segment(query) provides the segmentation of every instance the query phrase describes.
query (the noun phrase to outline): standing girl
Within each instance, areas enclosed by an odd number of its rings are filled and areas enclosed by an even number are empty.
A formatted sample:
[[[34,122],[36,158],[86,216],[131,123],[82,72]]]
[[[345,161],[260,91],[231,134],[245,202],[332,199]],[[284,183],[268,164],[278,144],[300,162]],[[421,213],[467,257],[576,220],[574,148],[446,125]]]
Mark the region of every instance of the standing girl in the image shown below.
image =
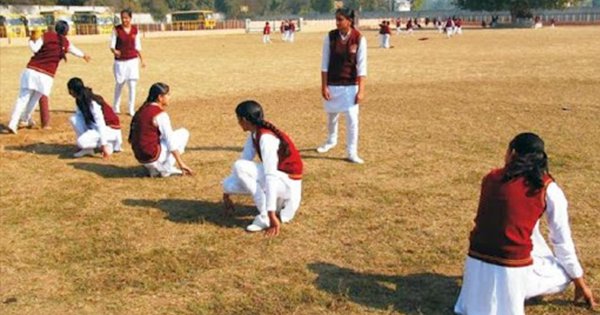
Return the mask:
[[[122,24],[115,27],[112,33],[110,47],[111,52],[114,54],[115,60],[114,66],[115,86],[114,102],[113,106],[116,113],[120,113],[120,107],[121,95],[123,87],[127,83],[129,90],[129,94],[128,107],[130,116],[134,116],[135,108],[136,84],[139,79],[139,66],[145,67],[141,53],[141,42],[138,30],[135,26],[131,24],[132,16],[132,11],[129,9],[125,9],[120,12]]]
[[[271,28],[268,21],[264,23],[266,24],[265,25],[263,29],[263,42],[264,44],[271,43],[270,35],[271,33]]]
[[[324,105],[327,116],[328,136],[326,142],[316,149],[318,153],[325,153],[337,145],[339,113],[343,113],[346,117],[347,137],[347,152],[349,162],[361,164],[365,162],[357,154],[358,145],[359,113],[359,104],[364,98],[365,79],[367,74],[367,46],[366,39],[353,26],[354,12],[348,9],[338,9],[335,14],[337,29],[330,31],[324,40],[322,54],[321,74],[322,82],[322,95],[325,101]]]
[[[49,101],[48,96],[42,95],[39,101],[40,118],[42,126],[42,129],[52,129],[49,125],[50,118],[49,107]],[[30,39],[28,42],[31,51],[34,55],[38,51],[42,44],[41,38],[42,34],[43,34],[41,30],[32,30],[31,33]]]
[[[570,229],[567,210],[567,201],[561,189],[554,181],[548,171],[547,157],[542,139],[532,133],[523,133],[516,136],[510,143],[505,156],[505,167],[491,171],[482,181],[479,205],[474,228],[471,232],[468,256],[465,264],[462,289],[454,310],[457,314],[520,315],[524,314],[524,300],[534,297],[561,292],[565,290],[572,281],[575,285],[575,300],[584,299],[592,308],[595,304],[591,291],[584,281],[582,268],[577,257]],[[540,217],[545,213],[551,239],[554,249],[554,253],[549,248],[540,232]]]
[[[14,107],[8,127],[9,132],[16,134],[20,120],[29,126],[33,125],[32,114],[37,103],[43,95],[50,96],[54,76],[61,60],[66,60],[66,52],[82,58],[88,63],[91,58],[70,43],[66,37],[69,29],[67,22],[60,20],[55,24],[55,32],[50,31],[45,33],[31,48],[34,53],[22,74],[20,80],[20,87],[19,94]]]
[[[76,134],[77,140],[77,144],[80,149],[73,157],[93,156],[95,148],[100,148],[102,152],[103,158],[107,158],[114,152],[121,152],[122,138],[119,119],[112,109],[110,105],[106,103],[102,97],[93,93],[91,88],[85,86],[83,82],[80,78],[73,78],[68,81],[68,90],[70,95],[75,98],[77,107],[75,114],[70,119],[72,125]]]
[[[135,157],[148,170],[151,177],[161,176],[166,177],[173,175],[193,174],[192,170],[183,161],[180,155],[184,153],[189,138],[189,134],[188,130],[181,128],[173,131],[169,117],[165,110],[169,103],[169,86],[163,83],[156,83],[151,86],[146,102],[138,109],[131,122],[129,138]],[[175,163],[177,163],[180,169],[175,168]]]
[[[252,232],[266,230],[267,236],[277,236],[280,231],[281,222],[286,223],[293,219],[300,205],[303,165],[300,155],[294,144],[289,136],[264,119],[262,107],[256,101],[244,101],[237,106],[236,111],[238,122],[243,131],[251,131],[243,148],[241,159],[234,163],[232,174],[223,181],[224,193],[223,198],[226,212],[230,213],[233,209],[233,204],[230,198],[230,194],[248,194],[252,196],[259,212],[252,224],[247,227],[247,231]],[[253,163],[253,159],[257,154],[262,164]]]

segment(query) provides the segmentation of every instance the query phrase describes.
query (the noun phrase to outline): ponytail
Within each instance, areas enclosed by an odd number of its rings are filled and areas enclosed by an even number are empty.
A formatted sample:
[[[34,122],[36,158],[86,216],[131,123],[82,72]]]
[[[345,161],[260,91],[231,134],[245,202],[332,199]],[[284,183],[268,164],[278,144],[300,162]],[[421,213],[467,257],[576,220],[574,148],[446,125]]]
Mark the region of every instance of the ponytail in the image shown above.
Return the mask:
[[[85,86],[83,82],[80,78],[74,77],[69,80],[67,84],[68,89],[73,92],[76,102],[78,108],[83,115],[86,125],[90,125],[96,122],[95,121],[92,112],[93,101],[97,103],[102,107],[104,103],[104,100],[101,96],[94,94],[91,88]]]
[[[282,153],[285,158],[291,154],[288,143],[284,141],[285,137],[281,131],[271,123],[265,120],[264,119],[264,114],[263,110],[261,106],[258,102],[252,100],[248,100],[241,103],[237,106],[235,111],[238,118],[242,118],[246,120],[252,124],[260,128],[264,128],[269,130],[275,134],[280,140],[278,151]]]
[[[540,137],[533,133],[521,133],[512,140],[509,145],[509,150],[514,152],[514,156],[505,167],[505,172],[502,181],[507,182],[518,177],[523,176],[527,185],[535,191],[544,187],[544,175],[548,174],[549,170],[548,165],[548,158],[544,148],[544,142]]]
[[[62,20],[60,20],[56,23],[55,28],[55,32],[57,33],[59,46],[61,50],[60,57],[60,59],[67,61],[66,55],[68,48],[63,45],[64,39],[64,38],[68,33],[69,29],[69,25],[66,21]]]

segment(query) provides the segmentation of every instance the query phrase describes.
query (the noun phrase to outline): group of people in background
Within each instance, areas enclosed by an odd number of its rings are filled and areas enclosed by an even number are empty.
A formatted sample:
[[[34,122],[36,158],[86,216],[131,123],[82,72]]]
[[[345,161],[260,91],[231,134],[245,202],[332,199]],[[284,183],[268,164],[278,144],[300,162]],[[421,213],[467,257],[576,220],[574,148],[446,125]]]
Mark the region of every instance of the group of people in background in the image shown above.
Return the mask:
[[[521,133],[508,144],[504,166],[489,173],[483,178],[475,226],[471,232],[461,291],[454,310],[459,314],[524,314],[524,301],[529,298],[564,291],[572,281],[575,285],[575,300],[584,299],[592,308],[595,304],[592,292],[585,282],[583,269],[577,257],[569,226],[566,197],[548,171],[548,160],[542,139],[533,133]],[[125,10],[120,13],[124,24],[116,28],[112,35],[110,49],[114,56],[115,102],[112,107],[79,78],[71,78],[67,85],[68,92],[75,100],[76,110],[70,121],[74,130],[78,149],[74,157],[93,155],[98,148],[104,158],[124,149],[119,114],[120,91],[126,83],[130,89],[128,113],[133,116],[128,137],[135,158],[148,172],[151,177],[166,177],[174,175],[193,175],[193,170],[181,159],[191,135],[185,128],[173,130],[167,110],[170,106],[170,86],[160,82],[153,84],[143,105],[135,110],[135,89],[142,63],[140,42],[135,26],[130,25],[131,11]],[[234,162],[231,173],[223,182],[223,201],[225,214],[234,211],[232,195],[250,195],[259,213],[245,230],[251,232],[264,231],[267,236],[278,236],[282,223],[290,222],[296,215],[302,200],[303,160],[291,137],[267,119],[259,102],[248,100],[237,104],[234,113],[241,131],[248,133],[240,158]],[[327,119],[327,136],[325,142],[315,150],[319,153],[328,152],[337,145],[339,116],[344,113],[347,129],[347,160],[353,163],[365,163],[358,155],[358,130],[359,104],[364,100],[367,69],[367,43],[365,38],[354,26],[354,11],[339,8],[335,13],[336,27],[323,38],[321,70],[321,92]],[[8,126],[9,132],[16,133],[20,123],[32,125],[32,111],[42,96],[49,96],[58,66],[68,53],[89,61],[90,57],[70,43],[66,37],[69,26],[65,21],[58,21],[53,32],[48,32],[30,46],[34,54],[21,76],[20,90]],[[554,251],[549,248],[540,232],[540,217],[545,214]],[[381,24],[389,36],[389,22]]]
[[[280,29],[281,37],[282,41],[287,42],[293,43],[295,35],[296,30],[296,26],[293,20],[283,20],[280,25]],[[266,21],[263,30],[263,44],[272,43],[271,36],[273,32],[270,22]]]

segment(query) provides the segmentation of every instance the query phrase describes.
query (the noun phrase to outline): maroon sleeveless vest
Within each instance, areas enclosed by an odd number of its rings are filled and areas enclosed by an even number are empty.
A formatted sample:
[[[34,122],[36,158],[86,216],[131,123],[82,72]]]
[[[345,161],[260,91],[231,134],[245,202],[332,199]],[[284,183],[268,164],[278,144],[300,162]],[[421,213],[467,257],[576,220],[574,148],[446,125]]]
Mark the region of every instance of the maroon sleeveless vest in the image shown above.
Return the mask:
[[[52,77],[54,77],[61,59],[68,51],[69,43],[68,39],[66,37],[51,31],[52,32],[46,32],[43,36],[43,44],[39,51],[34,54],[27,65],[27,68],[46,74]],[[60,40],[62,43],[62,48],[61,45]]]
[[[160,129],[154,125],[153,120],[159,114],[164,111],[158,106],[147,103],[145,104],[137,111],[132,120],[130,130],[129,141],[132,145],[132,149],[136,158],[139,162],[144,164],[153,162],[157,160],[161,152],[160,141]]]
[[[302,179],[303,165],[299,152],[288,135],[281,131],[279,136],[267,128],[258,128],[253,139],[253,143],[255,150],[262,162],[262,157],[260,149],[260,139],[263,134],[271,134],[278,138],[282,142],[287,143],[290,155],[285,156],[281,146],[278,150],[278,170],[288,174],[289,178],[297,180]]]
[[[333,30],[329,32],[330,50],[330,56],[327,75],[327,85],[341,86],[354,85],[358,84],[357,77],[357,54],[360,43],[361,35],[359,31],[353,28],[350,33],[349,38],[345,41],[341,40],[338,30]]]
[[[115,29],[117,37],[116,44],[116,49],[120,51],[121,53],[120,57],[115,57],[116,60],[122,61],[127,60],[134,59],[138,57],[138,52],[135,46],[135,39],[138,33],[138,29],[132,25],[129,34],[125,31],[122,25],[118,25]]]

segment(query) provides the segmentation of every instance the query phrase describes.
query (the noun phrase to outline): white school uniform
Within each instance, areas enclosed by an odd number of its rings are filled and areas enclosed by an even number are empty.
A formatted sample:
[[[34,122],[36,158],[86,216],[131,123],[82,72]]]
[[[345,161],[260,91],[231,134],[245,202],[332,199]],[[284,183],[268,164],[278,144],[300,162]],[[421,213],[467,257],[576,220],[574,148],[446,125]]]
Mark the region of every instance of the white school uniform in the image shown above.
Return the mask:
[[[128,108],[130,116],[134,116],[135,110],[136,84],[140,77],[140,57],[127,60],[115,60],[114,63],[113,71],[115,79],[115,93],[113,106],[115,113],[120,113],[120,105],[122,89],[127,82],[129,90]],[[135,39],[135,48],[139,53],[142,49],[140,35],[140,33],[137,33]],[[110,47],[112,49],[116,49],[117,35],[114,29],[111,36]]]
[[[120,129],[114,129],[106,125],[101,105],[94,101],[92,101],[92,110],[91,112],[95,122],[90,125],[87,125],[82,112],[77,108],[76,113],[69,119],[76,134],[76,138],[77,146],[82,149],[94,149],[109,144],[111,145],[113,150],[118,152],[122,150],[122,134]]]
[[[145,168],[147,168],[151,176],[158,176],[167,177],[174,174],[180,174],[183,172],[175,167],[176,160],[171,152],[177,151],[181,154],[183,154],[189,140],[190,134],[188,130],[184,128],[180,128],[174,131],[171,124],[169,116],[165,111],[155,116],[154,121],[160,132],[160,141],[161,151],[157,160],[150,163],[143,164]]]
[[[251,195],[259,212],[259,216],[268,218],[267,211],[278,211],[283,223],[291,221],[294,217],[300,205],[301,200],[302,180],[296,180],[290,179],[289,175],[277,169],[279,160],[277,153],[280,141],[277,137],[271,134],[262,134],[259,145],[261,151],[262,163],[253,162],[256,152],[253,143],[254,134],[250,134],[245,144],[240,160],[236,161],[232,169],[232,174],[223,181],[224,192],[228,194],[234,194]]]
[[[359,104],[355,104],[355,98],[358,91],[358,85],[340,86],[334,86],[328,85],[331,99],[324,102],[324,108],[327,114],[328,136],[326,142],[327,145],[337,145],[339,113],[343,113],[346,117],[347,139],[347,152],[349,156],[356,156],[358,148],[359,114]],[[361,36],[360,42],[357,52],[357,76],[367,77],[367,43],[365,37]],[[323,42],[321,72],[328,72],[330,54],[330,44],[329,35],[326,35]]]
[[[533,230],[532,239],[533,245],[532,256],[534,261],[533,265],[524,267],[506,267],[488,263],[471,257],[467,257],[464,270],[463,283],[460,294],[454,309],[454,313],[466,315],[476,314],[497,315],[524,315],[524,300],[537,296],[557,293],[565,290],[573,279],[583,277],[583,271],[576,254],[568,220],[567,201],[562,191],[556,183],[552,183],[547,187],[545,215],[550,232],[550,239],[554,249],[554,254],[548,246],[539,230],[539,220]]]
[[[20,79],[20,85],[19,94],[15,103],[8,127],[13,130],[17,130],[19,120],[27,122],[32,122],[32,115],[39,100],[43,95],[50,96],[54,78],[47,74],[28,68],[22,72]],[[33,53],[37,53],[43,45],[43,37],[37,40],[28,44]],[[85,54],[70,42],[68,49],[69,53],[78,57],[83,58]]]

